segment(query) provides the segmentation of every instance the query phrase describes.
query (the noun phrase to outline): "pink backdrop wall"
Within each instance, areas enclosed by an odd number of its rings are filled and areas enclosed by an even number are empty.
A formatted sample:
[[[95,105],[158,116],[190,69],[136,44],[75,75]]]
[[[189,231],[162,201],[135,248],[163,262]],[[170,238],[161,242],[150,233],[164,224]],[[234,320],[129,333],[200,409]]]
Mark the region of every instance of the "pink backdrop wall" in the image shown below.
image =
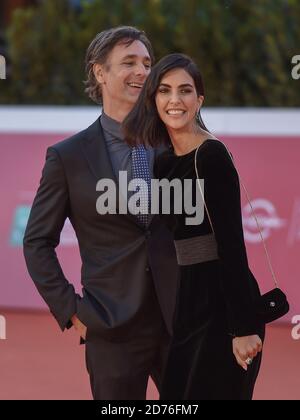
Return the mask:
[[[299,252],[300,246],[300,194],[299,185],[300,137],[249,137],[241,136],[237,137],[219,136],[229,147],[234,155],[238,168],[256,209],[281,287],[287,291],[291,305],[291,313],[285,318],[290,321],[291,317],[300,312]],[[39,182],[47,147],[66,137],[66,134],[8,134],[0,133],[1,150],[0,163],[1,205],[0,234],[0,308],[40,308],[45,307],[26,271],[21,244],[29,209]],[[272,288],[272,279],[267,267],[262,245],[260,243],[256,226],[248,211],[246,199],[242,199],[245,237],[251,268],[258,279],[263,291]],[[63,232],[58,254],[67,278],[75,284],[76,289],[80,292],[80,260],[74,233],[67,223]]]

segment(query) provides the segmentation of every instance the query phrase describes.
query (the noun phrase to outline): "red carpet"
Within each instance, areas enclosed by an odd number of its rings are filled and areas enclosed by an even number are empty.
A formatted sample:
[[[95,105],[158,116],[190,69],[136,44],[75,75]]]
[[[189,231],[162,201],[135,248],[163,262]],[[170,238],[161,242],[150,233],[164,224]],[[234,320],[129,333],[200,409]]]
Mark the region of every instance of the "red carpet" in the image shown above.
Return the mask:
[[[0,314],[6,316],[7,328],[7,340],[0,340],[0,400],[45,400],[68,400],[91,399],[88,377],[85,369],[84,358],[84,346],[79,346],[79,340],[75,331],[71,330],[63,334],[59,330],[56,323],[50,315],[44,312],[28,313],[13,312],[0,310]],[[275,325],[268,328],[262,370],[256,389],[255,400],[300,400],[300,341],[291,340],[291,327]],[[151,381],[148,388],[148,399],[157,399],[157,393]]]

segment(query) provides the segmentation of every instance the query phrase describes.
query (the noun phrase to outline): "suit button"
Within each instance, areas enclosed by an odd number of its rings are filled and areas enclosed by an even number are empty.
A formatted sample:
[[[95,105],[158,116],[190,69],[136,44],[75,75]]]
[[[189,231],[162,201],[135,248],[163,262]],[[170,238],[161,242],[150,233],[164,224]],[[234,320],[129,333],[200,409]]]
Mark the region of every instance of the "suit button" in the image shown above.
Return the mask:
[[[150,267],[148,265],[146,268],[146,272],[150,272]]]

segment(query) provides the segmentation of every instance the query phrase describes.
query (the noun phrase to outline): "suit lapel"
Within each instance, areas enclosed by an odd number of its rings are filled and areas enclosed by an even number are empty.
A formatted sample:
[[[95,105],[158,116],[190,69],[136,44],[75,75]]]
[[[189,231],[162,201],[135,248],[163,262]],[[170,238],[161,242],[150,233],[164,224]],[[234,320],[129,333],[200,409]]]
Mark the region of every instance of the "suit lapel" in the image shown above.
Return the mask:
[[[150,157],[149,162],[150,172],[152,176],[151,177],[152,179],[156,178],[154,176],[153,170],[154,164],[157,154],[157,149],[150,149]],[[153,219],[158,215],[152,214],[150,214],[148,226],[150,226],[153,221]]]
[[[160,146],[153,149],[152,148],[152,152],[150,155],[150,165],[151,171],[153,175],[152,178],[155,179],[155,177],[153,171],[155,161],[160,154],[167,150],[166,146]],[[151,214],[149,223],[149,227],[152,224],[156,217],[160,217],[158,215],[152,214]]]
[[[113,170],[107,148],[99,117],[87,130],[87,136],[83,139],[81,143],[83,152],[88,162],[89,166],[97,181],[103,178],[109,178],[117,181]]]
[[[87,129],[87,133],[86,137],[82,139],[81,144],[83,153],[88,163],[89,167],[95,178],[96,183],[101,179],[105,178],[113,180],[116,186],[116,208],[118,213],[119,203],[119,188],[118,181],[113,170],[111,162],[107,148],[104,136],[102,127],[100,121],[100,117]]]
[[[103,131],[100,121],[99,117],[87,130],[87,134],[85,138],[81,140],[81,144],[83,153],[88,162],[91,171],[94,175],[97,183],[101,179],[106,178],[111,179],[115,182],[117,195],[116,202],[117,214],[119,209],[119,181],[116,177],[112,166]],[[129,218],[136,224],[140,227],[143,228],[143,227],[139,222],[138,218],[130,213],[123,216]]]

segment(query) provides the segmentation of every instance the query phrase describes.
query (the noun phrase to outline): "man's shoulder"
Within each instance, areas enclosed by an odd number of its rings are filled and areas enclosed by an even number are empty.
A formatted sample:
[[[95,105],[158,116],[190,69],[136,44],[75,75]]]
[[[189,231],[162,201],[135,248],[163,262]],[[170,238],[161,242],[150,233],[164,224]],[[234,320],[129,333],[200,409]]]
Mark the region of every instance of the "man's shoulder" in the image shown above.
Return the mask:
[[[68,153],[68,154],[72,152],[77,151],[81,143],[87,141],[95,136],[101,136],[100,123],[99,117],[96,121],[87,128],[69,137],[50,146],[50,148],[55,150],[57,153],[62,154]]]

